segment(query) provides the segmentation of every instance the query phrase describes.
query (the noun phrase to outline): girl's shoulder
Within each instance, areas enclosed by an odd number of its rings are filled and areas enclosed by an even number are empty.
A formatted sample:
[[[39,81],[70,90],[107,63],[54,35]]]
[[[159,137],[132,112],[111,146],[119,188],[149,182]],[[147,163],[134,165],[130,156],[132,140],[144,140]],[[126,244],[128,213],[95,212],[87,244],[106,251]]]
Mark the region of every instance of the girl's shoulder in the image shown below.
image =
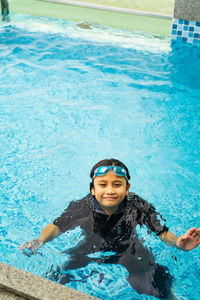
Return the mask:
[[[131,203],[137,204],[141,203],[146,202],[146,201],[136,194],[132,192],[129,192],[127,198],[128,202]]]
[[[92,204],[92,196],[93,195],[90,194],[86,195],[86,196],[82,198],[77,200],[73,200],[69,203],[67,208],[65,209],[68,210],[79,210],[83,209],[87,207],[90,207]]]
[[[142,210],[145,209],[145,210],[149,209],[152,205],[145,200],[143,198],[136,194],[132,192],[129,192],[127,198],[129,205],[133,206],[134,207],[138,208]]]
[[[91,208],[93,207],[93,197],[90,193],[88,194],[79,201],[83,201],[81,202],[86,203],[84,204]]]

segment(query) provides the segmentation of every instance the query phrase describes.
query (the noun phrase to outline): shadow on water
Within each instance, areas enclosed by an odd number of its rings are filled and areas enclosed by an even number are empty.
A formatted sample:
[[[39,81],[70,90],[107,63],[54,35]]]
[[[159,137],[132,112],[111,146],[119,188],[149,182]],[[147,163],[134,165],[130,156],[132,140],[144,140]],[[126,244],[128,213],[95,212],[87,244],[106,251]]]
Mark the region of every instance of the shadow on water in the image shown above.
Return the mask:
[[[200,72],[200,47],[189,44],[186,44],[182,42],[173,42],[171,45],[171,51],[169,54],[169,64],[170,62],[172,66],[171,73],[171,80],[177,83],[182,84],[190,88],[195,89],[200,89],[199,70]]]

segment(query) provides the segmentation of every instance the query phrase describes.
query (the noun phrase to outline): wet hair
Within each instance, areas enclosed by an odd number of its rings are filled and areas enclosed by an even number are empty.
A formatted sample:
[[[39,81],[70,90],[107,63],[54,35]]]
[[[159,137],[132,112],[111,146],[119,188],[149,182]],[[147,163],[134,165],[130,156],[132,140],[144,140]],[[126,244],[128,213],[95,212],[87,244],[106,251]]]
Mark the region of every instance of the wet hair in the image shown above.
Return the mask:
[[[97,168],[101,166],[118,166],[123,167],[126,171],[127,173],[127,177],[129,181],[131,177],[130,176],[128,169],[125,164],[124,164],[120,161],[116,159],[112,158],[109,159],[105,159],[100,161],[93,166],[90,173],[90,178],[91,176],[92,182],[90,184],[90,192],[93,185],[93,180],[94,172],[96,169]]]

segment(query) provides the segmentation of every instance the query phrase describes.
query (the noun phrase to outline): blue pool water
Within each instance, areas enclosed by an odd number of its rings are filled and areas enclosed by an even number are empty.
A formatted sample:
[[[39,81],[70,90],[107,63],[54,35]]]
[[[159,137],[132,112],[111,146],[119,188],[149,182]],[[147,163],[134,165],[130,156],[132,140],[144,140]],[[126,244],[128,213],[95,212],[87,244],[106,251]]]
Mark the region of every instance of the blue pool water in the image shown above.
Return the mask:
[[[61,20],[14,15],[11,23],[0,23],[0,211],[0,261],[47,278],[49,269],[63,263],[69,258],[62,251],[77,245],[82,238],[80,227],[64,234],[41,249],[41,255],[26,256],[19,251],[20,243],[38,237],[41,229],[62,212],[71,200],[80,198],[88,193],[90,168],[99,160],[108,157],[114,157],[123,161],[130,168],[132,189],[155,206],[167,220],[167,226],[179,236],[192,226],[200,227],[199,192],[199,116],[200,82],[199,78],[200,64],[200,48],[184,45],[170,45],[170,39],[166,37],[147,35],[99,27],[94,24],[90,30],[83,30],[72,23]],[[174,292],[178,299],[199,299],[200,291],[200,248],[187,253],[166,246],[144,229],[138,229],[138,233],[152,250],[158,262],[167,266],[174,277]],[[138,295],[126,281],[127,273],[126,269],[119,265],[99,265],[92,263],[85,268],[70,272],[79,280],[67,285],[103,299],[154,299],[143,295]],[[85,283],[83,278],[91,274],[91,270],[99,270],[87,278]],[[104,274],[103,280],[98,276]]]

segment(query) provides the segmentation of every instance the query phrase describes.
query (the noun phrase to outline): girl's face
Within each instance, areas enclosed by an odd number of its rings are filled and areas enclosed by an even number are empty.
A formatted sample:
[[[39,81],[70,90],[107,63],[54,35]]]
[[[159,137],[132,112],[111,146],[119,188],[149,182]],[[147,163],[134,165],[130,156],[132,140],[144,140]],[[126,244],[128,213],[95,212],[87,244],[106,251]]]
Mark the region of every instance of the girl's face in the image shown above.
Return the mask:
[[[125,177],[121,177],[116,175],[110,170],[106,175],[102,176],[97,176],[94,178],[94,182],[93,186],[91,190],[92,195],[94,195],[99,203],[101,208],[103,209],[106,214],[110,215],[117,211],[118,208],[120,204],[128,193],[131,184],[127,184]]]

